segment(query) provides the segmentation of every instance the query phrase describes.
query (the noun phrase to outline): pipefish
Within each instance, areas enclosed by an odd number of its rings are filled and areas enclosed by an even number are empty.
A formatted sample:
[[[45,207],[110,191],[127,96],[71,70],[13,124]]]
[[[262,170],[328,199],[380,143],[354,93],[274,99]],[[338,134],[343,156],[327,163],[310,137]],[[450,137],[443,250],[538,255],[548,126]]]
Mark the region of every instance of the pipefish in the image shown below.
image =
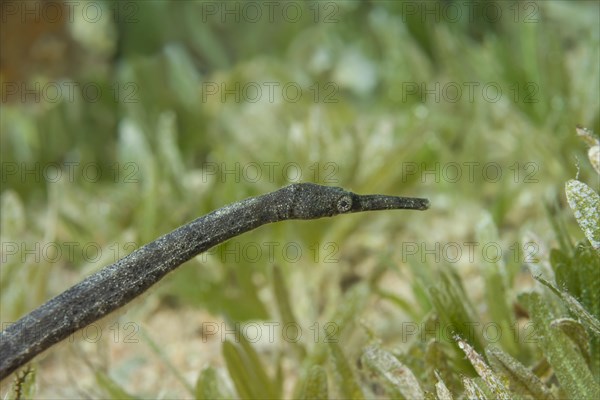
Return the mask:
[[[214,246],[265,224],[287,220],[308,220],[367,211],[400,209],[425,210],[429,207],[428,199],[378,195],[359,195],[337,187],[324,186],[311,183],[295,183],[272,192],[232,203],[200,217],[145,245],[123,258],[91,275],[26,315],[0,333],[0,379],[3,379],[37,355],[66,338],[71,334],[102,318],[133,300],[183,263]]]

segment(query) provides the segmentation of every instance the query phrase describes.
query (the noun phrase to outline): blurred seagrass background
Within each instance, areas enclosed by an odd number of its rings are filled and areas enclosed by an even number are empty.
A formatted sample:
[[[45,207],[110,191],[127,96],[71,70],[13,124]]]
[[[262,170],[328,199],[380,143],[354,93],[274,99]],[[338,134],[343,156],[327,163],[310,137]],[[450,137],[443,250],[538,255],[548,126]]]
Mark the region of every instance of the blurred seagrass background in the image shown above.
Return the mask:
[[[287,222],[259,228],[185,264],[139,301],[39,357],[24,382],[28,397],[299,398],[423,397],[466,396],[576,397],[599,393],[600,369],[598,250],[591,246],[567,202],[565,183],[574,177],[599,192],[598,175],[588,159],[587,146],[574,132],[578,123],[600,133],[600,7],[596,1],[293,1],[289,2],[137,1],[18,2],[2,0],[0,57],[1,221],[0,320],[5,326],[100,268],[174,228],[223,205],[301,180],[339,186],[358,192],[428,197],[433,205],[427,212],[384,212],[308,222]],[[2,382],[2,395],[14,396],[13,381]]]

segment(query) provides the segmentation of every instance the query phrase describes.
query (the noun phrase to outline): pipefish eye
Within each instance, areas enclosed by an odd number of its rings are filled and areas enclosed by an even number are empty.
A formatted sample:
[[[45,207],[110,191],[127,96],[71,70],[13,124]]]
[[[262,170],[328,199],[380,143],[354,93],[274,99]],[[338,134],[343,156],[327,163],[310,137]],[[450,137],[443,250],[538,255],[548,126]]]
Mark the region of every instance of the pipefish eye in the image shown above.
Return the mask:
[[[352,208],[352,200],[350,196],[348,195],[343,195],[338,199],[337,204],[337,208],[340,213],[344,213],[348,211]]]

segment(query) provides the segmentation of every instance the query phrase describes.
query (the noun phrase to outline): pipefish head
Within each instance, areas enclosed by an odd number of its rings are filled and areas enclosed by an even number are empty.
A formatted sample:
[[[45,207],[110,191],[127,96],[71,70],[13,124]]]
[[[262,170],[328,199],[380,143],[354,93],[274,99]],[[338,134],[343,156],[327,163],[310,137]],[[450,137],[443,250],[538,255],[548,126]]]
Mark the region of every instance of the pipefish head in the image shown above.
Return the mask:
[[[428,199],[411,198],[383,195],[360,195],[350,192],[338,187],[323,186],[311,183],[296,183],[285,188],[291,198],[290,214],[292,218],[303,219],[312,219],[332,216],[349,213],[380,210],[403,209],[424,210],[429,207]]]

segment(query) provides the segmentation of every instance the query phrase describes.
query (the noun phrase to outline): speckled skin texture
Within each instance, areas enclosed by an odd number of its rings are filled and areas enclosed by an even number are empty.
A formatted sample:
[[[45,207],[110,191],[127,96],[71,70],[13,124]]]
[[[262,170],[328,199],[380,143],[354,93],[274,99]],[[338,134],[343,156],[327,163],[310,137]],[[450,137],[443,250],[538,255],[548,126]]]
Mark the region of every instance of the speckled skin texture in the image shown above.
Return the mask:
[[[378,195],[358,195],[336,187],[330,187],[307,183],[297,183],[264,195],[243,200],[223,207],[182,226],[135,251],[126,257],[90,276],[23,317],[0,333],[0,379],[3,379],[37,355],[76,331],[100,319],[134,299],[184,262],[220,243],[265,224],[289,219],[315,219],[356,212],[393,209],[409,209],[424,210],[429,207],[429,200]]]

